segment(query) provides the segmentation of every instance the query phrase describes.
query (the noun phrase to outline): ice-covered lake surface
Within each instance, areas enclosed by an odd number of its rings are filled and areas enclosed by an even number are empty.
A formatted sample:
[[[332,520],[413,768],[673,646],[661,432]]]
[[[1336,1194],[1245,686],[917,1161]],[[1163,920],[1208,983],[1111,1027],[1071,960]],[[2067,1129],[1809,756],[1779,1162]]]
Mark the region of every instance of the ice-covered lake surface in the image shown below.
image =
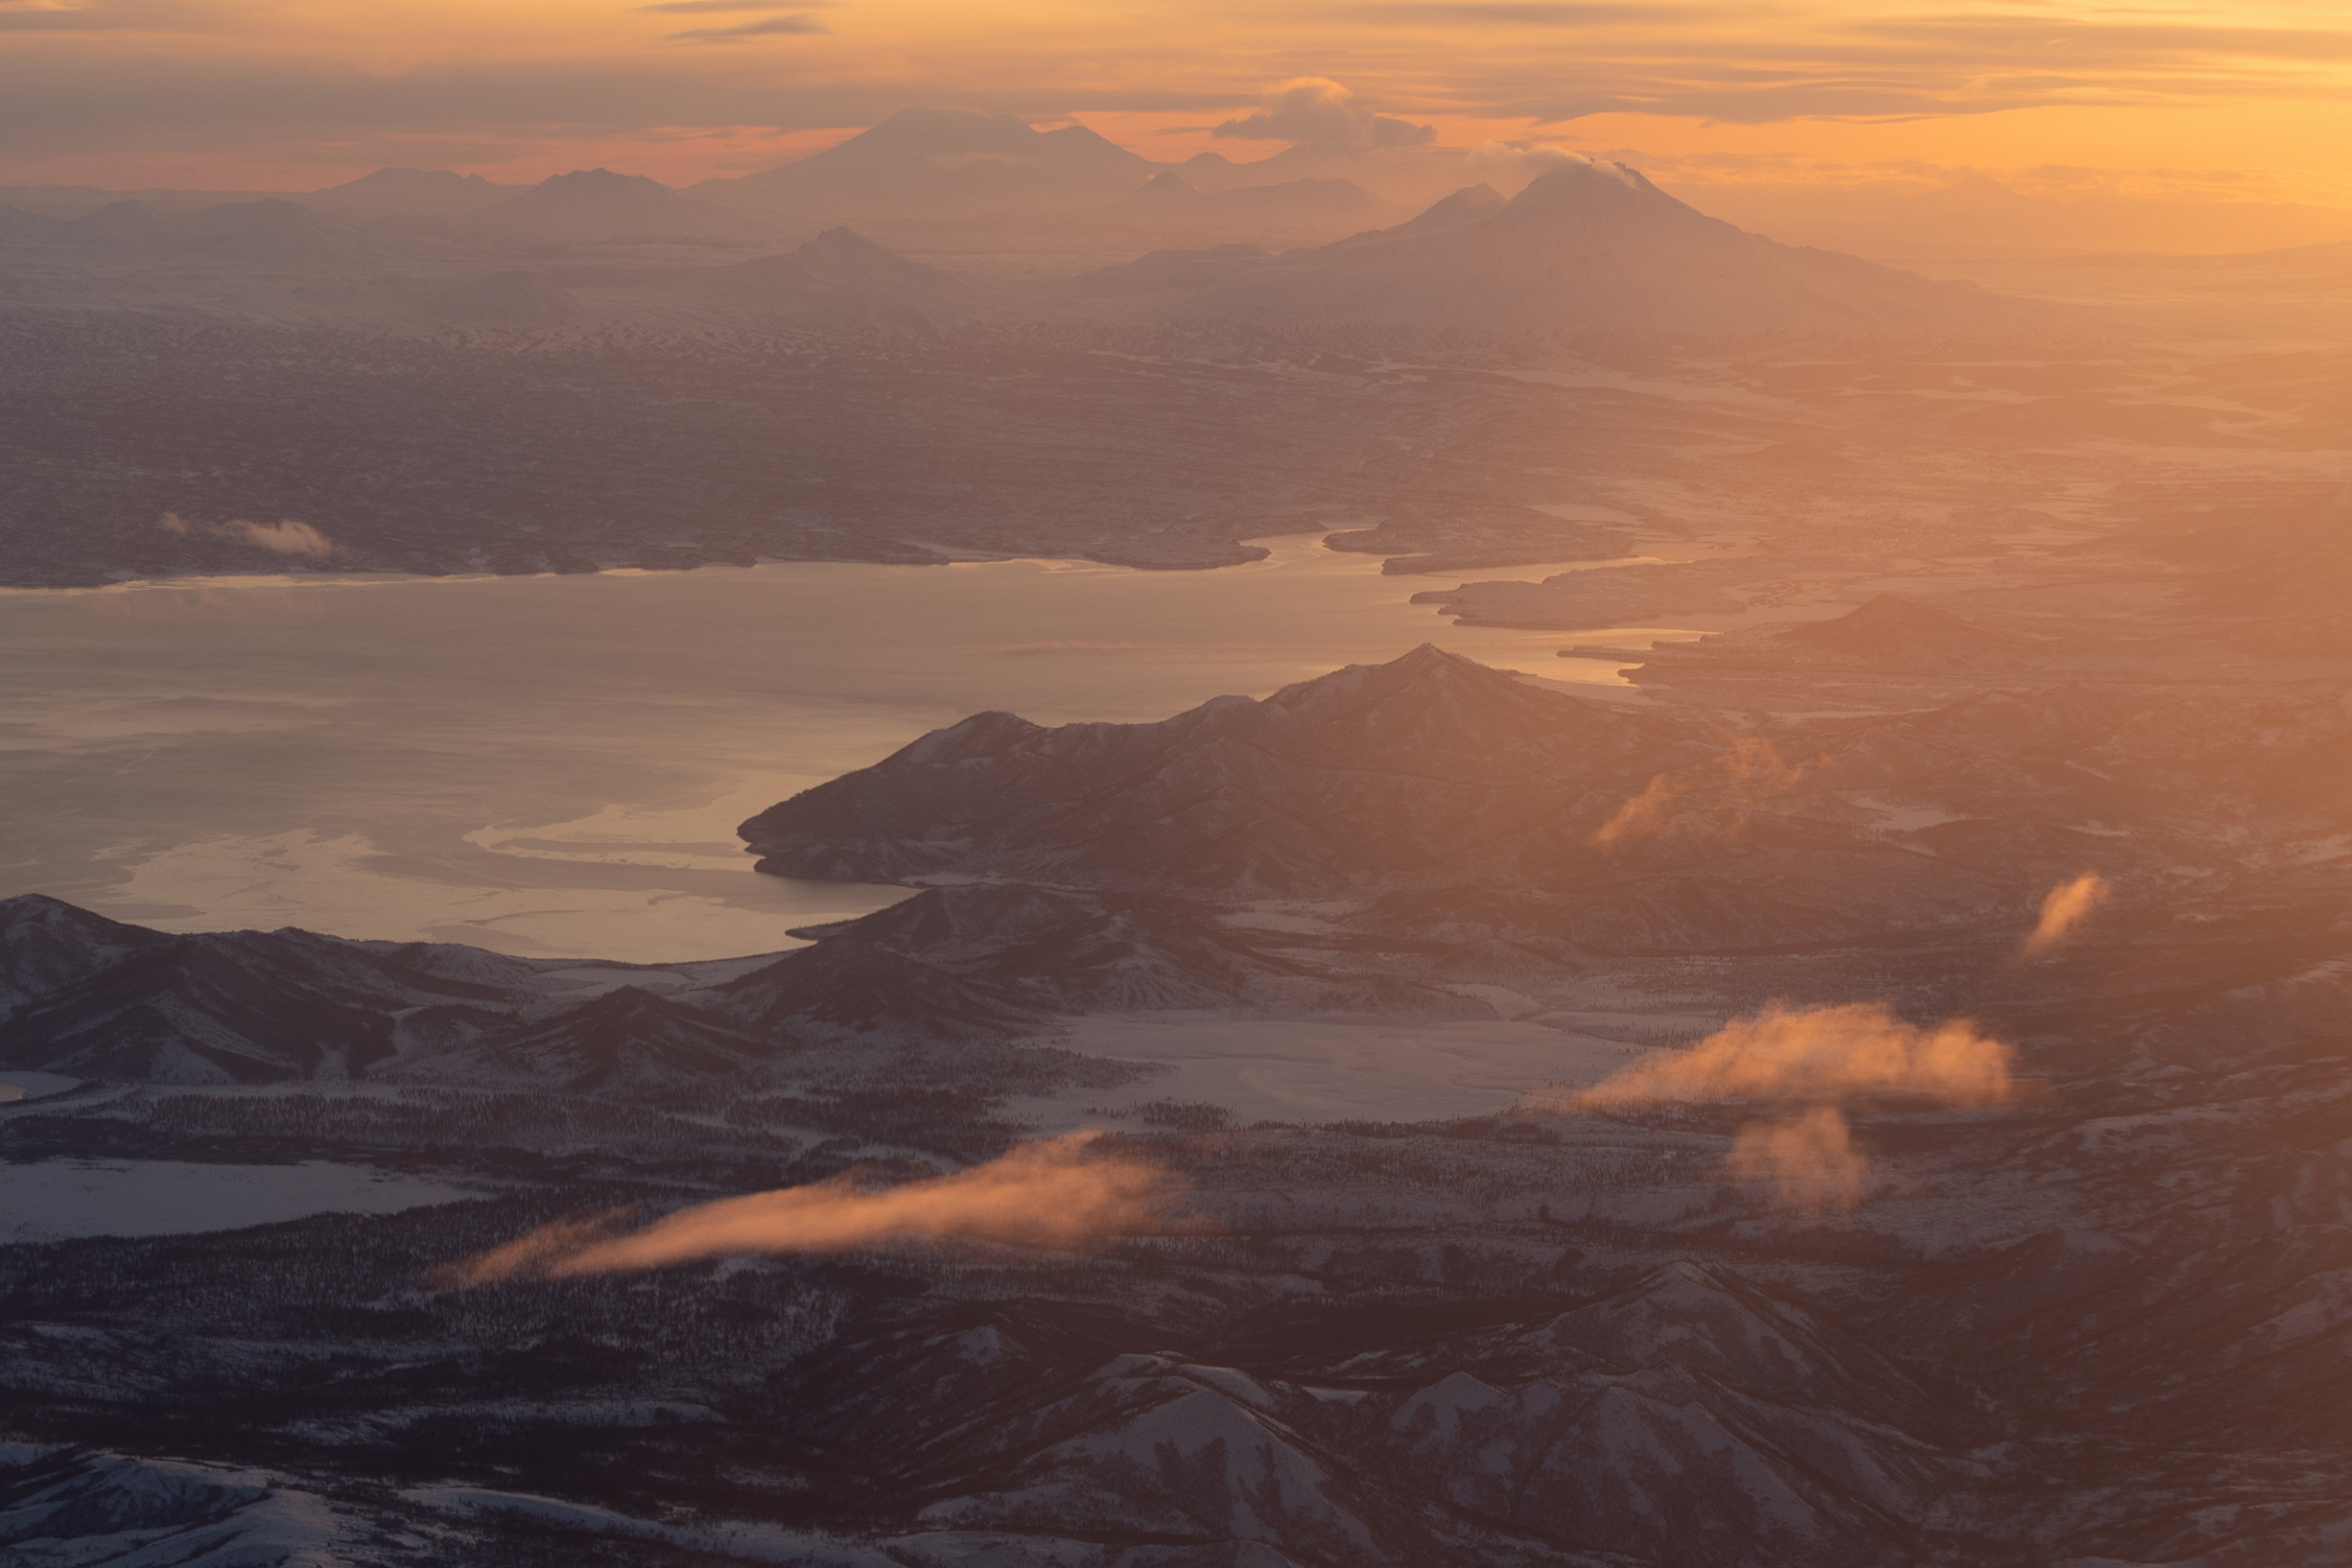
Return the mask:
[[[83,1080],[65,1075],[16,1069],[0,1069],[0,1102],[39,1098],[77,1087]]]
[[[1649,1053],[1645,1049],[1526,1021],[1338,1021],[1268,1019],[1209,1011],[1087,1016],[1072,1023],[1069,1047],[1091,1055],[1161,1065],[1163,1071],[1126,1088],[1080,1090],[1018,1103],[1012,1112],[1051,1132],[1100,1123],[1093,1110],[1159,1100],[1223,1107],[1239,1125],[1257,1122],[1413,1121],[1488,1114],[1520,1103],[1549,1100],[1591,1086]]]
[[[269,1165],[218,1164],[145,1160],[53,1160],[0,1164],[0,1243],[45,1242],[86,1236],[151,1236],[244,1228],[329,1212],[385,1213],[479,1196],[473,1192],[430,1179],[328,1162]]]
[[[1615,664],[1556,658],[1566,643],[1626,643],[1665,628],[1558,633],[1453,627],[1410,596],[1454,580],[1382,575],[1377,558],[1332,552],[1308,537],[1271,541],[1268,562],[1212,571],[1146,571],[1080,563],[1018,561],[933,566],[794,564],[685,572],[464,579],[235,579],[0,596],[0,896],[36,890],[167,931],[297,925],[347,937],[462,942],[513,953],[674,961],[778,950],[787,928],[879,908],[903,890],[788,882],[754,874],[732,829],[773,801],[877,760],[928,729],[993,708],[1044,722],[1154,720],[1222,693],[1263,694],[1348,662],[1386,661],[1425,641],[1600,695],[1628,695]],[[1555,565],[1480,571],[1480,577],[1540,578]]]

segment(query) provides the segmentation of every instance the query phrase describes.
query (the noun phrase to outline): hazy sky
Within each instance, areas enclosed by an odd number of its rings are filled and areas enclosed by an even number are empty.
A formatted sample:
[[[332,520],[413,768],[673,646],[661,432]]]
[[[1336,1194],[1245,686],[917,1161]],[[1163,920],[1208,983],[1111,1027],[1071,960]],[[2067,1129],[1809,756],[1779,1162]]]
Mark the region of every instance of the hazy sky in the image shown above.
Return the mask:
[[[1529,140],[1643,156],[1725,177],[1826,177],[1972,167],[2063,187],[2352,204],[2352,14],[2342,0],[2095,5],[2073,0],[1943,0],[1939,3],[1629,4],[1600,0],[1193,0],[1180,4],[1050,0],[989,6],[926,0],[675,0],[633,7],[567,0],[0,0],[0,181],[308,189],[388,163],[467,169],[514,180],[598,163],[677,182],[766,167],[915,103],[962,104],[1046,119],[1070,115],[1151,157],[1181,157],[1212,146],[1240,159],[1281,150],[1284,135],[1363,133],[1373,111],[1433,128],[1440,145]],[[1296,77],[1326,77],[1352,92],[1352,121],[1325,98],[1250,121],[1269,88]]]

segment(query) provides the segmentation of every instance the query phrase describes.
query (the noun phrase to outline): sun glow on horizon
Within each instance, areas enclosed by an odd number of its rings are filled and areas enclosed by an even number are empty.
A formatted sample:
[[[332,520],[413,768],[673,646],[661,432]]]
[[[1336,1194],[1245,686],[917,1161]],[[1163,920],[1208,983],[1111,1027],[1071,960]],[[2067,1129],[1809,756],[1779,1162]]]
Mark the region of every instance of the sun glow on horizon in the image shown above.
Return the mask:
[[[1301,76],[1343,84],[1360,123],[1378,116],[1425,131],[1366,156],[1400,166],[1461,161],[1476,147],[1548,144],[1634,161],[1681,186],[1929,187],[1984,176],[2046,200],[2335,209],[2352,225],[2352,21],[2311,0],[2133,9],[1959,0],[1730,8],[1710,5],[1344,0],[1275,7],[1030,4],[984,10],[927,0],[685,0],[587,8],[529,0],[481,7],[410,0],[369,8],[203,0],[162,7],[112,0],[0,0],[0,92],[11,132],[0,183],[252,190],[317,189],[384,166],[449,168],[519,183],[598,164],[678,184],[767,169],[828,146],[906,106],[955,104],[1092,128],[1146,157],[1170,163],[1211,150],[1243,164],[1314,142],[1318,123],[1261,110],[1268,89]]]

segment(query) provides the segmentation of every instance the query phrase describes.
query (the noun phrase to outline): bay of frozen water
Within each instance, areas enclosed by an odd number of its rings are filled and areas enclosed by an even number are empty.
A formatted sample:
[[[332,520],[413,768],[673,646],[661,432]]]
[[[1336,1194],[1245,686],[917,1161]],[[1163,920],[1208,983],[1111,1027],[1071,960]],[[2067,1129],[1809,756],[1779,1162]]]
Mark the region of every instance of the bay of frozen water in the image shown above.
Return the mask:
[[[1415,1121],[1488,1114],[1519,1102],[1588,1088],[1648,1054],[1645,1049],[1526,1021],[1298,1020],[1211,1012],[1169,1012],[1090,1016],[1073,1021],[1068,1045],[1083,1054],[1158,1066],[1159,1073],[1122,1090],[1073,1090],[1017,1103],[1014,1110],[1049,1132],[1099,1124],[1095,1109],[1160,1100],[1221,1106],[1241,1125],[1262,1120],[1319,1122],[1346,1119]]]
[[[756,875],[732,829],[753,812],[979,710],[1007,710],[1041,722],[1155,720],[1222,693],[1263,694],[1347,663],[1386,661],[1425,640],[1601,696],[1629,696],[1614,664],[1557,659],[1560,646],[1676,634],[1656,627],[1557,634],[1450,626],[1410,595],[1453,580],[1382,575],[1377,558],[1327,551],[1313,537],[1273,540],[1268,562],[1211,571],[1145,571],[1083,563],[1012,561],[926,567],[799,563],[684,572],[463,579],[235,578],[0,595],[0,893],[46,892],[122,919],[177,931],[296,925],[348,937],[463,942],[513,953],[677,961],[783,949],[788,927],[868,911],[904,890],[789,882]],[[1477,573],[1534,579],[1563,565]]]
[[[385,1213],[480,1196],[438,1181],[357,1166],[316,1161],[289,1165],[214,1164],[148,1160],[48,1160],[24,1163],[0,1163],[0,1244],[53,1241],[84,1236],[152,1236],[243,1228],[329,1212]]]

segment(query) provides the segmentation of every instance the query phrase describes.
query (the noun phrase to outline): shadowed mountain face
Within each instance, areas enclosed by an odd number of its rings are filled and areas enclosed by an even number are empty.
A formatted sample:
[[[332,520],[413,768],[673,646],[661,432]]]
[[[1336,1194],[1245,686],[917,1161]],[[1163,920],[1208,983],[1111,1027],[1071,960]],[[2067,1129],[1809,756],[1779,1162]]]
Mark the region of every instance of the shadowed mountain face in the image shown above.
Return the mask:
[[[844,326],[929,327],[970,319],[1000,306],[991,290],[968,279],[891,253],[846,227],[833,227],[786,254],[761,258],[725,268],[676,274],[671,285],[677,292],[769,320]]]
[[[632,986],[623,986],[534,1026],[501,1032],[482,1044],[430,1057],[422,1075],[434,1082],[512,1084],[588,1092],[657,1092],[755,1074],[776,1048],[724,1028],[709,1016]]]
[[[1355,666],[1256,701],[1225,697],[1157,724],[1037,726],[1005,713],[979,714],[750,819],[741,832],[771,874],[858,881],[991,879],[1228,902],[1273,897],[1376,899],[1380,908],[1476,889],[1518,909],[1484,925],[1503,951],[1559,940],[1615,953],[1761,951],[2005,929],[2054,884],[2087,864],[2164,881],[2176,864],[2242,855],[2251,877],[2273,857],[2320,853],[2343,808],[2281,785],[2327,775],[2352,739],[2352,721],[2328,703],[2287,702],[2258,717],[2231,700],[2191,702],[2119,685],[1988,690],[1917,712],[1778,721],[1743,732],[1697,716],[1629,711],[1558,693],[1428,647],[1383,666]],[[2000,675],[2029,646],[1886,600],[1796,639],[1806,658],[1835,665],[1922,660]]]
[[[815,975],[864,946],[902,956],[962,982],[965,1009],[982,999],[1027,1010],[1029,1017],[1237,1006],[1277,1014],[1487,1017],[1487,1004],[1435,984],[1365,970],[1343,954],[1300,949],[1224,924],[1212,909],[1179,899],[1046,889],[1016,884],[956,884],[933,889],[831,932],[805,968]],[[760,976],[737,983],[746,993],[762,987]],[[896,999],[905,1013],[918,1010]],[[940,1009],[952,1021],[958,1009]]]
[[[1017,1530],[1029,1518],[1114,1518],[1177,1542],[1211,1537],[1260,1544],[1270,1564],[1275,1546],[1333,1562],[1472,1562],[1466,1533],[1492,1531],[1583,1549],[1525,1561],[1801,1565],[1929,1560],[1919,1514],[1967,1474],[1955,1447],[1983,1436],[1919,1382],[1841,1329],[1727,1272],[1679,1262],[1565,1310],[1534,1308],[1475,1330],[1411,1335],[1373,1304],[1263,1321],[1247,1342],[1184,1352],[1148,1349],[1117,1314],[1028,1306],[933,1311],[854,1339],[795,1368],[791,1396],[828,1414],[807,1437],[920,1502],[925,1516],[965,1529]],[[1713,1503],[1694,1517],[1681,1500],[1703,1489]]]
[[[102,934],[75,933],[89,943],[83,974],[65,984],[45,983],[0,1024],[0,1064],[102,1079],[192,1083],[263,1082],[318,1077],[356,1077],[394,1054],[394,1015],[425,1000],[364,954],[332,940],[290,932],[160,937],[152,933],[111,962],[97,961],[117,945]],[[24,968],[11,953],[8,985],[22,993],[65,970],[55,959]]]
[[[968,980],[861,938],[861,933],[832,939],[717,988],[708,1001],[715,1012],[763,1033],[791,1030],[808,1037],[835,1040],[870,1037],[962,1041],[1035,1029],[1045,1018],[994,986]]]
[[[1692,643],[1653,645],[1632,679],[1644,686],[1821,669],[1864,675],[1920,677],[1955,681],[1994,678],[2025,678],[2055,650],[2047,644],[1973,624],[1957,614],[1888,594],[1881,594],[1846,614],[1824,620],[1767,625],[1704,637]]]
[[[0,204],[0,242],[13,242],[28,240],[46,234],[57,226],[57,220],[44,215],[28,212],[13,206]]]
[[[477,174],[459,174],[453,172],[385,168],[359,178],[303,196],[301,205],[354,221],[387,219],[454,218],[500,202],[529,187],[497,184]]]
[[[35,999],[62,990],[138,951],[168,941],[160,933],[108,920],[67,903],[38,895],[28,895],[0,903],[0,1013],[2,1019]]]
[[[487,237],[522,241],[577,242],[594,240],[743,237],[757,227],[741,215],[673,190],[650,178],[598,169],[560,174],[512,196],[473,209],[463,217],[465,230]]]
[[[1428,649],[1151,725],[1042,726],[983,713],[760,817],[807,865],[923,865],[952,880],[764,959],[627,966],[280,933],[168,938],[34,899],[0,905],[0,1060],[122,1083],[0,1107],[9,1180],[95,1181],[95,1163],[229,1161],[309,1184],[335,1162],[437,1173],[480,1196],[396,1215],[322,1214],[189,1239],[99,1236],[0,1248],[0,1387],[24,1444],[1,1456],[0,1544],[151,1531],[184,1561],[265,1561],[291,1520],[322,1561],[416,1538],[415,1568],[704,1558],[713,1538],[810,1563],[1082,1568],[2038,1567],[2046,1563],[2333,1568],[2344,1529],[2342,1362],[2352,1233],[2344,769],[2352,723],[2339,690],[2185,697],[2128,680],[1974,689],[1915,710],[1700,716],[1603,706]],[[441,1291],[434,1270],[559,1223],[807,1186],[784,1205],[956,1171],[1079,1116],[1182,1185],[1182,1209],[1067,1251],[955,1238]],[[1817,1208],[1739,1164],[1774,1100],[1595,1108],[1572,1087],[1759,1007],[1861,999],[1997,1035],[2030,1090],[1989,1107],[1848,1102],[1854,1206]],[[1970,620],[1886,600],[1804,629],[1802,671],[2013,646]],[[2094,866],[2117,895],[2067,948],[2021,954],[2039,894]],[[82,1451],[135,1428],[142,1449],[301,1475],[299,1483]],[[1257,1120],[1333,1034],[1372,1048]],[[1191,1049],[1167,1069],[1079,1054],[1142,1037]],[[1387,1115],[1359,1116],[1356,1080],[1423,1071]],[[1468,1082],[1494,1109],[1447,1115],[1427,1101]],[[1506,1078],[1478,1048],[1507,1037],[1531,1058]]]
[[[371,1078],[627,1094],[666,1091],[721,1079],[756,1082],[780,1054],[833,1041],[885,1051],[927,1041],[998,1039],[1035,1031],[1049,1015],[1039,1004],[946,974],[897,949],[853,937],[716,975],[692,964],[669,969],[517,959],[464,947],[349,942],[296,930],[172,936],[119,924],[37,895],[0,903],[0,1065],[110,1081],[220,1084]]]
[[[1047,1032],[1071,1013],[1238,1006],[1280,1015],[1492,1016],[1484,1003],[1429,983],[1367,972],[1345,956],[1290,951],[1220,924],[1213,911],[1180,902],[977,885],[940,889],[818,934],[817,943],[768,959],[663,967],[512,957],[459,946],[349,942],[296,930],[172,936],[115,923],[38,895],[0,904],[0,1066],[120,1082],[223,1085],[330,1080],[589,1093],[620,1098],[720,1088],[742,1093],[804,1071],[884,1072],[904,1053],[999,1045]]]
[[[2025,663],[2032,645],[2014,636],[1979,628],[1953,614],[1884,593],[1843,616],[1788,628],[1782,639],[1787,647],[1802,655],[1874,664],[1905,671],[1941,672],[1956,668],[2014,669]]]
[[[1495,841],[1588,831],[1687,739],[1675,727],[1542,689],[1427,646],[1386,666],[1355,666],[1258,701],[1224,697],[1157,725],[1078,724],[1048,731],[1006,713],[981,714],[920,740],[874,767],[810,791],[749,820],[741,830],[769,872],[801,876],[904,880],[941,872],[1189,891],[1303,893],[1435,874],[1464,856],[1490,857]]]

